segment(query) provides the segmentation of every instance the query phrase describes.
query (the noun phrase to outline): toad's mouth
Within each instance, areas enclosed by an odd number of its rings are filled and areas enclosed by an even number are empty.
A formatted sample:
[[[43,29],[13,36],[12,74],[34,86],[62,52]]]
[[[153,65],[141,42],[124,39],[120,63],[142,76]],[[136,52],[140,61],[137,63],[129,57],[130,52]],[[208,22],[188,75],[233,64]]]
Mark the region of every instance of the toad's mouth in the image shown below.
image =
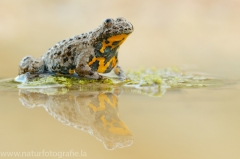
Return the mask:
[[[119,46],[125,41],[129,34],[121,34],[119,35],[115,35],[110,37],[105,40],[103,40],[101,49],[100,50],[101,53],[105,53],[104,52],[106,48],[106,47],[110,47],[111,49],[111,50],[118,46]]]

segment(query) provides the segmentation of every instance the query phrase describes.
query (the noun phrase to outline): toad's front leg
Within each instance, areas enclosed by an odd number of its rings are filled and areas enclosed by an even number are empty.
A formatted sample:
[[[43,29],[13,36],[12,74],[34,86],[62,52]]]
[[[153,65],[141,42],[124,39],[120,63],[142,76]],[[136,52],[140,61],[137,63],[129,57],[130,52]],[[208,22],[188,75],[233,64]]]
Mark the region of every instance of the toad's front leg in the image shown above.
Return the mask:
[[[81,50],[77,57],[76,62],[76,67],[75,72],[79,75],[77,76],[84,77],[94,79],[101,79],[104,78],[100,75],[90,67],[89,68],[88,61],[89,63],[89,58],[93,53],[94,55],[94,49],[91,49],[89,48],[85,50]]]
[[[114,69],[114,73],[122,80],[126,80],[127,78],[127,77],[124,72],[118,64]]]
[[[78,76],[83,77],[94,79],[102,79],[103,77],[96,72],[91,69],[87,64],[83,65],[85,64],[79,64],[78,66],[77,64],[76,70],[75,70],[78,75]]]

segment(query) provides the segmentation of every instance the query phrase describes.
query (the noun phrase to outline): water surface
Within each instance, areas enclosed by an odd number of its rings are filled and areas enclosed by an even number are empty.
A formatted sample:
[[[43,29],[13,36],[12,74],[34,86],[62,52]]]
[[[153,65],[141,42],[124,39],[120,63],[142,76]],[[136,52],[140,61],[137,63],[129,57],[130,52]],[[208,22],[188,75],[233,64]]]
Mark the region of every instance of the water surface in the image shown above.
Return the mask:
[[[43,92],[34,90],[10,88],[1,89],[0,93],[1,109],[1,128],[0,145],[1,151],[58,151],[71,151],[86,152],[88,158],[169,158],[173,159],[186,158],[202,159],[203,158],[216,158],[220,159],[231,158],[239,158],[240,138],[240,110],[239,103],[240,85],[234,84],[218,87],[195,89],[179,89],[169,90],[161,97],[151,97],[126,91],[122,93],[111,91],[73,91],[56,95],[56,89]]]

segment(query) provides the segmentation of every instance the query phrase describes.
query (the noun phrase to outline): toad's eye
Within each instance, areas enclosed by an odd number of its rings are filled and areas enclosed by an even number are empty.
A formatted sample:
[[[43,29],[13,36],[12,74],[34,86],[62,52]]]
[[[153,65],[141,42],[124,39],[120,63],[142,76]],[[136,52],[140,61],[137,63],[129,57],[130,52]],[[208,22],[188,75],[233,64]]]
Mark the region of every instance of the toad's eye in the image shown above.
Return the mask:
[[[111,19],[106,19],[105,21],[106,23],[110,23],[111,21]]]
[[[112,25],[113,23],[113,19],[107,19],[104,21],[104,25],[108,27]]]

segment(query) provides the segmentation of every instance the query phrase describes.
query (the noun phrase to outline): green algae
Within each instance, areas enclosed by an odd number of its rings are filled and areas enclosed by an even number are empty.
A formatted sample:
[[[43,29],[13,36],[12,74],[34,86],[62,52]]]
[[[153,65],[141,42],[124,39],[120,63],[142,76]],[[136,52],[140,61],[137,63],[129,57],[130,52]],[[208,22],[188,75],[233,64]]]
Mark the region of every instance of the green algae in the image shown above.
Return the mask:
[[[220,80],[212,79],[197,75],[190,75],[183,72],[175,68],[159,69],[151,68],[153,69],[149,69],[129,70],[127,72],[127,79],[123,81],[119,79],[111,77],[107,75],[104,79],[100,80],[88,79],[80,79],[72,77],[56,76],[48,76],[40,78],[36,78],[28,83],[24,83],[21,85],[30,86],[47,85],[60,84],[63,86],[68,87],[91,84],[94,85],[104,85],[112,86],[121,85],[125,86],[136,85],[140,87],[164,86],[168,86],[171,88],[194,88],[205,87],[213,85],[220,85]]]
[[[218,86],[222,84],[222,81],[217,79],[204,77],[205,76],[194,74],[189,74],[179,70],[178,68],[174,67],[170,68],[162,69],[150,68],[152,69],[140,69],[136,71],[129,70],[126,75],[133,81],[141,86],[151,86],[155,85],[159,86],[163,86],[171,88],[198,88],[214,86]]]
[[[52,85],[59,84],[65,87],[70,87],[79,85],[96,84],[104,84],[113,85],[113,81],[110,79],[106,78],[101,80],[87,79],[80,79],[72,77],[56,76],[48,76],[46,77],[36,78],[31,81],[27,82],[28,83],[24,83],[21,85],[30,86],[35,86],[48,85]]]
[[[223,85],[223,81],[216,79],[202,76],[201,74],[190,74],[180,70],[176,67],[172,67],[170,68],[161,69],[151,68],[143,68],[136,70],[127,70],[126,74],[128,78],[125,80],[120,79],[112,73],[104,75],[103,79],[99,80],[80,78],[65,76],[57,76],[51,75],[40,77],[35,78],[30,81],[26,83],[17,83],[12,80],[0,82],[0,89],[5,88],[30,88],[34,90],[34,88],[39,88],[43,89],[48,88],[55,88],[45,94],[62,94],[66,93],[71,90],[76,89],[80,91],[110,91],[118,88],[135,93],[147,95],[152,96],[161,97],[167,90],[174,89],[182,89],[212,87],[219,86]],[[41,91],[46,91],[45,89]]]

